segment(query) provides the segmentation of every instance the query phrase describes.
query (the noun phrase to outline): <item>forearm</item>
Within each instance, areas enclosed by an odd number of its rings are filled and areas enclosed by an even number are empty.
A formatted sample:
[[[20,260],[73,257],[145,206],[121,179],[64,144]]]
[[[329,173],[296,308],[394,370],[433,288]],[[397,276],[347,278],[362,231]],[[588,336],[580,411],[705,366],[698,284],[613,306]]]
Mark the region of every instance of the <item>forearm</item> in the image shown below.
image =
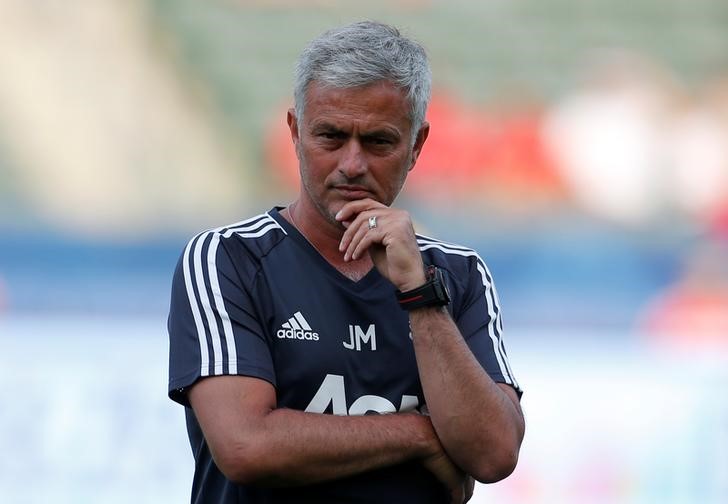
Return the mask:
[[[433,425],[442,444],[447,452],[460,467],[482,481],[493,481],[504,478],[513,468],[523,435],[523,419],[519,408],[514,402],[485,372],[470,351],[456,326],[444,308],[426,308],[412,311],[410,317],[416,358],[424,394]]]
[[[260,419],[258,425],[241,431],[234,450],[225,450],[225,454],[213,454],[228,477],[242,483],[253,483],[271,486],[291,486],[347,477],[358,473],[429,456],[439,445],[429,419],[416,414],[373,415],[369,416],[340,416],[308,413],[287,409],[274,409]],[[217,460],[225,456],[228,460]]]

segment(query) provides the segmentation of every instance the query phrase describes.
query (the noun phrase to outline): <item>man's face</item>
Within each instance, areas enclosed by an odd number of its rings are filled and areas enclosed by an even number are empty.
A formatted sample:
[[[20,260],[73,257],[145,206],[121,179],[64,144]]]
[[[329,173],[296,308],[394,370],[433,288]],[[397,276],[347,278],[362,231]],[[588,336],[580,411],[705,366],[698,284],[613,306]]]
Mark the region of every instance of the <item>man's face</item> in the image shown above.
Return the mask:
[[[429,126],[426,122],[419,131],[413,144],[408,101],[403,91],[389,82],[381,82],[357,88],[330,88],[313,81],[308,87],[303,121],[299,123],[291,109],[288,115],[288,122],[299,160],[302,185],[301,198],[307,199],[329,222],[336,223],[334,216],[343,205],[352,200],[370,198],[389,206],[402,188],[407,174],[413,167],[429,131]]]

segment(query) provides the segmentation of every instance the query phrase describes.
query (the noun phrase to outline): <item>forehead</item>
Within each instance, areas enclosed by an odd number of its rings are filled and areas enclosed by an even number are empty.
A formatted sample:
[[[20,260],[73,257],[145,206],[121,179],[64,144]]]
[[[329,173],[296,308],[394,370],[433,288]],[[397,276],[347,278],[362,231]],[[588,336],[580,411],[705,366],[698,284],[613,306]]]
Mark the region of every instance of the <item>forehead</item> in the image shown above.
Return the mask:
[[[358,125],[380,126],[385,125],[399,129],[410,129],[410,110],[409,101],[404,91],[390,82],[383,81],[363,86],[348,88],[336,88],[314,81],[309,86],[306,92],[306,101],[304,117],[304,121],[312,126],[324,122],[344,126],[352,121]]]

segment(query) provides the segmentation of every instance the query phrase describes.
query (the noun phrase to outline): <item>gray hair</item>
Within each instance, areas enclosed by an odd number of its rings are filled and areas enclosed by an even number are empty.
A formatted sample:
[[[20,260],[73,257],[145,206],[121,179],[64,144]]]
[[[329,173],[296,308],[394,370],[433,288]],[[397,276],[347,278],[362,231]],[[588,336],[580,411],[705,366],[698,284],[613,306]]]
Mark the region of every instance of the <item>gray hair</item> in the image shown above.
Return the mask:
[[[300,121],[303,117],[305,105],[305,94],[311,82],[316,81],[335,88],[347,88],[367,85],[384,80],[389,81],[404,90],[409,101],[413,140],[424,121],[431,90],[431,72],[424,48],[416,42],[405,37],[394,27],[373,21],[362,21],[327,31],[311,42],[300,55],[295,68],[294,98],[296,118]]]

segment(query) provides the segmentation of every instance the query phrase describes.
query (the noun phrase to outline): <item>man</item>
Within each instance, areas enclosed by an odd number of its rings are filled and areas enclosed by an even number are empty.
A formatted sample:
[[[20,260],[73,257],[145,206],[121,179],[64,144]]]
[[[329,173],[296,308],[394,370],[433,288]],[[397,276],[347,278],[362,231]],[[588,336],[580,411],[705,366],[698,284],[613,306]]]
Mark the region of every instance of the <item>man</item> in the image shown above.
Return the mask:
[[[295,104],[287,119],[300,164],[301,188],[296,201],[240,223],[199,234],[188,243],[175,273],[170,314],[170,397],[186,406],[188,432],[196,463],[191,501],[198,503],[319,502],[463,503],[472,493],[472,478],[486,483],[503,479],[514,469],[524,430],[518,386],[511,372],[502,342],[498,299],[485,263],[472,250],[415,234],[409,213],[391,206],[428,137],[429,125],[424,119],[430,91],[430,72],[424,50],[387,25],[364,21],[327,32],[306,47],[296,67]]]

